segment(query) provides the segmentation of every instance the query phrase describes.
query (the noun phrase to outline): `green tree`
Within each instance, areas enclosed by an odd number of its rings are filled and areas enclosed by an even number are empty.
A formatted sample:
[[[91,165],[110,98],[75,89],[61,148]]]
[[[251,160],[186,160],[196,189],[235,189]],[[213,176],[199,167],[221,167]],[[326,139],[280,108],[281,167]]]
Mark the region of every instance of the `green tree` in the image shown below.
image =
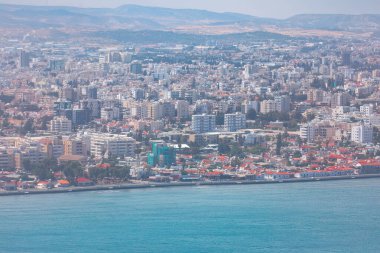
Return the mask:
[[[249,120],[255,120],[257,118],[257,114],[256,110],[252,109],[249,109],[246,115],[246,118]]]
[[[130,176],[130,167],[126,166],[122,167],[114,167],[110,168],[109,172],[111,177],[125,180],[129,178]]]
[[[79,162],[74,161],[70,161],[65,163],[64,162],[62,170],[64,174],[69,180],[69,181],[74,182],[75,180],[75,178],[80,177],[84,175],[84,170],[82,166]]]
[[[313,114],[307,114],[307,118],[306,118],[308,122],[313,121],[311,120],[315,119],[316,115],[315,117],[315,114],[311,113]]]
[[[20,130],[20,134],[24,135],[28,133],[29,132],[34,132],[34,124],[33,119],[28,119],[24,124]]]
[[[43,116],[41,119],[41,130],[48,130],[48,122],[53,119],[52,118],[52,117],[47,116]]]
[[[9,120],[8,117],[6,117],[3,119],[2,126],[4,128],[6,128],[10,126]]]
[[[43,180],[52,179],[53,177],[52,172],[47,168],[42,166],[38,166],[40,165],[38,164],[33,168],[32,173],[38,177],[38,179]]]
[[[298,158],[302,157],[302,153],[299,151],[295,151],[297,152],[294,152],[293,156],[294,158]]]
[[[57,164],[57,160],[55,159],[45,159],[41,161],[42,162],[33,163],[29,160],[23,160],[23,165],[24,169],[28,171],[37,176],[40,180],[45,180],[54,178],[52,172],[56,170],[58,166]]]
[[[282,135],[280,134],[277,135],[276,148],[276,155],[281,155],[281,149],[283,145],[282,139]]]
[[[218,152],[221,154],[228,154],[231,150],[229,145],[224,141],[218,144]]]
[[[229,152],[228,152],[230,156],[236,156],[234,157],[244,158],[244,153],[242,149],[238,143],[235,143],[231,145],[230,150]]]
[[[241,164],[241,162],[239,158],[238,157],[234,157],[236,158],[232,159],[231,164],[232,167],[239,167]]]
[[[4,103],[8,103],[12,102],[15,97],[14,96],[10,96],[2,94],[0,96],[0,101]]]
[[[373,143],[376,145],[380,143],[380,131],[378,127],[374,127],[373,130]]]
[[[31,161],[28,159],[24,159],[22,162],[23,167],[25,170],[30,172],[33,168],[32,165]]]

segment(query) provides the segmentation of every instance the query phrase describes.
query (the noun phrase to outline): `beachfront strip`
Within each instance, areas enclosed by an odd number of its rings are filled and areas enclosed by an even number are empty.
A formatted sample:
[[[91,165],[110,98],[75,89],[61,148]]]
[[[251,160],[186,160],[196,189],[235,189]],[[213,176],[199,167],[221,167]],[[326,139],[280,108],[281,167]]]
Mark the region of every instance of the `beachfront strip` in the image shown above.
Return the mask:
[[[176,163],[169,167],[149,167],[147,163],[143,163],[140,167],[127,167],[127,174],[122,179],[113,174],[116,170],[118,174],[125,166],[124,161],[120,161],[115,165],[108,163],[102,163],[84,170],[80,176],[71,178],[65,175],[63,170],[70,171],[65,168],[61,171],[52,172],[49,179],[41,180],[35,175],[16,172],[4,171],[0,172],[0,192],[39,190],[44,191],[55,188],[83,188],[96,186],[119,185],[125,185],[129,184],[142,185],[152,183],[209,182],[265,182],[286,180],[329,179],[362,176],[380,174],[380,159],[353,159],[353,154],[349,148],[338,148],[336,153],[331,153],[327,156],[310,156],[317,147],[305,146],[301,147],[304,155],[299,158],[290,158],[292,165],[285,166],[279,160],[275,163],[268,158],[265,163],[261,156],[240,159],[223,155],[211,154],[204,155],[202,159],[196,163],[192,155],[186,154],[177,155]],[[329,153],[328,147],[325,152]]]

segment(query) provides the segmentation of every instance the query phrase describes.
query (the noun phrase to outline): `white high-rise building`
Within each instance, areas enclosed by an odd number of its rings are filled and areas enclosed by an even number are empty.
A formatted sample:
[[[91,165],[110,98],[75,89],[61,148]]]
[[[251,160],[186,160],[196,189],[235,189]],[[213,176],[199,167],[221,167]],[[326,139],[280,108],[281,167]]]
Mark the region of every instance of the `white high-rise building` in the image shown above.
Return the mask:
[[[247,100],[242,103],[242,112],[246,114],[251,110],[256,110],[254,111],[259,112],[260,103],[257,101],[249,101]]]
[[[359,125],[353,126],[351,129],[351,141],[358,143],[362,143],[363,144],[368,143],[372,143],[373,141],[373,127],[374,126],[362,123]]]
[[[139,119],[143,119],[148,118],[148,105],[145,103],[134,103],[128,106],[129,109],[130,107],[130,115]]]
[[[200,115],[193,115],[192,118],[192,123],[191,128],[194,132],[198,134],[203,133],[210,132],[215,130],[216,120],[216,116],[214,115],[209,115],[204,114]]]
[[[109,107],[107,108],[102,108],[101,111],[101,119],[105,121],[119,120],[120,118],[120,108],[116,107]]]
[[[50,123],[50,131],[53,132],[72,132],[72,121],[64,117],[55,117]]]
[[[132,138],[123,135],[103,134],[92,134],[90,140],[90,147],[91,155],[93,155],[97,158],[115,156],[123,156],[132,157],[135,155],[135,151],[136,141]]]
[[[265,100],[261,102],[260,107],[260,112],[263,114],[267,114],[273,112],[277,111],[276,110],[276,102],[273,100]]]
[[[282,113],[286,113],[290,112],[290,104],[291,100],[289,96],[277,96],[276,98],[275,96],[276,111]]]
[[[306,139],[308,142],[312,142],[315,138],[315,134],[316,130],[313,124],[305,124],[300,127],[300,136],[302,139]]]
[[[255,71],[255,67],[249,64],[248,64],[244,66],[244,69],[243,74],[245,79],[249,79],[254,73]]]
[[[374,105],[372,104],[368,104],[360,106],[360,112],[366,115],[367,116],[369,116],[373,114],[374,110]]]
[[[236,113],[234,114],[225,114],[224,119],[224,126],[225,130],[230,132],[234,132],[241,129],[245,128],[246,124],[246,118],[245,114],[240,113]]]

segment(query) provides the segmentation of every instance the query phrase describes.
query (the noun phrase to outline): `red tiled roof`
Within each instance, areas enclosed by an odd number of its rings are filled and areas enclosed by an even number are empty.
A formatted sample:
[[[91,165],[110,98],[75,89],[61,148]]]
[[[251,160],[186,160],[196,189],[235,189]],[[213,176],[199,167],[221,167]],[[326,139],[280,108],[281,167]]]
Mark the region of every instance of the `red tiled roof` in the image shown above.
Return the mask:
[[[336,154],[334,154],[333,153],[329,155],[329,159],[344,159],[346,158],[342,155]]]
[[[78,178],[77,177],[76,182],[80,183],[84,183],[91,182],[91,180],[86,178]]]

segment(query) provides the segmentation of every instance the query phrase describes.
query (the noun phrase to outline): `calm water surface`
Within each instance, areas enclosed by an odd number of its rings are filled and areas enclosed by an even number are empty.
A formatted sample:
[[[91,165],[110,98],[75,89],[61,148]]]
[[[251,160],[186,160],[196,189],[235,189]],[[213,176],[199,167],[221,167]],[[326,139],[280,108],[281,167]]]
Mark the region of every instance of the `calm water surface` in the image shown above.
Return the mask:
[[[183,188],[164,188],[42,195],[0,197],[0,252],[28,253],[43,252],[203,252],[211,253],[236,252],[380,252],[380,180],[376,179],[361,180],[267,185],[206,186]]]

